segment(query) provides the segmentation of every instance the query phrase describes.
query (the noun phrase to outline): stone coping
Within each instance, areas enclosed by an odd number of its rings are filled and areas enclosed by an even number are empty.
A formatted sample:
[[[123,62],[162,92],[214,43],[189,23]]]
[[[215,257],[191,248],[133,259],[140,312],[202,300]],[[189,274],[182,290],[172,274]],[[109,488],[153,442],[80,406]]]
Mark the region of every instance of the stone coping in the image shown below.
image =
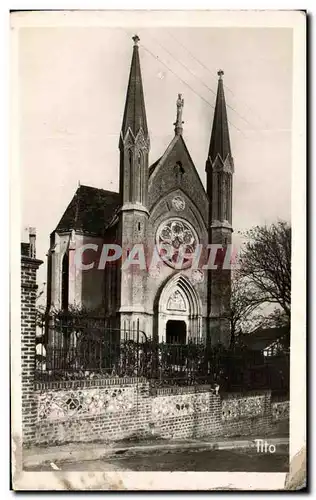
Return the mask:
[[[29,256],[21,255],[21,260],[22,262],[27,264],[33,267],[34,267],[38,268],[43,262],[43,261],[36,258],[31,257]]]
[[[117,386],[128,385],[147,384],[150,389],[150,394],[159,396],[166,395],[176,395],[209,392],[213,390],[211,385],[179,386],[160,387],[150,386],[150,380],[145,378],[129,377],[125,377],[123,378],[109,378],[73,380],[55,381],[47,381],[43,382],[35,381],[34,385],[35,391],[52,390],[59,390],[68,389],[73,390],[80,389],[104,387],[119,385]]]
[[[211,392],[215,395],[212,385],[204,384],[185,386],[175,386],[157,387],[151,385],[151,381],[143,377],[111,377],[107,378],[84,379],[72,380],[50,381],[34,381],[34,387],[35,391],[52,390],[59,390],[68,389],[72,390],[114,386],[147,384],[151,395],[163,396],[172,395],[190,394],[194,393]],[[270,390],[251,390],[253,391],[237,392],[219,392],[218,396],[222,399],[238,399],[253,396],[264,396],[272,394]]]
[[[160,396],[167,395],[173,395],[190,394],[208,392],[213,392],[213,389],[211,385],[198,385],[194,386],[181,386],[159,387],[151,387],[151,394],[154,395]]]
[[[35,381],[34,384],[34,388],[36,391],[49,390],[54,390],[69,389],[74,390],[79,389],[92,388],[112,386],[119,385],[119,386],[126,385],[132,385],[143,384],[148,382],[146,378],[128,377],[120,377],[115,378],[85,379],[72,380],[52,381],[43,381],[45,382]]]
[[[271,395],[271,390],[269,389],[265,389],[261,390],[251,390],[243,392],[239,391],[240,392],[223,392],[219,391],[219,393],[221,397],[221,399],[236,399],[254,396],[262,396]]]

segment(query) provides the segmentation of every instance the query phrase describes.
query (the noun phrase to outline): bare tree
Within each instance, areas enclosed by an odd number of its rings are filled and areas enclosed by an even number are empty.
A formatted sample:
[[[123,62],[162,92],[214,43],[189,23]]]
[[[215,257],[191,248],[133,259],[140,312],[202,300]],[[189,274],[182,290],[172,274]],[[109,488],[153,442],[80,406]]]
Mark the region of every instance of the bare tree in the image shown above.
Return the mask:
[[[253,293],[250,287],[247,288],[242,277],[237,275],[232,279],[231,286],[231,298],[229,314],[231,333],[231,347],[235,344],[239,334],[240,336],[251,323],[251,318],[254,310],[258,307],[254,300]]]
[[[291,299],[291,228],[288,223],[281,221],[270,226],[258,226],[244,233],[248,241],[244,245],[240,253],[240,261],[239,278],[242,279],[244,284],[251,292],[250,300],[253,305],[259,306],[265,304],[277,304],[282,310],[290,321]]]
[[[289,318],[283,310],[279,308],[275,308],[273,311],[267,314],[267,313],[258,312],[258,313],[255,312],[252,319],[254,327],[254,329],[261,328],[273,328],[289,327]]]

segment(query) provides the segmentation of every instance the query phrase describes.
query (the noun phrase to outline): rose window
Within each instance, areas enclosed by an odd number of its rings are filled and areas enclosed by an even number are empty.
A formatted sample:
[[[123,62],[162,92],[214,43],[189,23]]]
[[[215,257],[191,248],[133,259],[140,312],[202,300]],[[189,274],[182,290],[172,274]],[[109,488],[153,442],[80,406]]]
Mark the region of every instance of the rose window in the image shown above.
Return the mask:
[[[170,219],[162,223],[158,229],[156,239],[159,255],[165,262],[173,267],[179,266],[181,268],[191,266],[192,259],[198,243],[198,239],[196,233],[193,228],[188,222],[181,219]]]

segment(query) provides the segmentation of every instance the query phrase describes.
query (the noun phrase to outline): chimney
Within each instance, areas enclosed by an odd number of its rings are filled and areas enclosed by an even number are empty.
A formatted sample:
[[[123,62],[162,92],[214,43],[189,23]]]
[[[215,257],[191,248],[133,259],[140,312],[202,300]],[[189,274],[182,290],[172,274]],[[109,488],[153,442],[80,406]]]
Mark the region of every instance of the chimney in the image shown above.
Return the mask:
[[[32,227],[30,227],[29,230],[29,256],[32,258],[36,258],[36,228]]]

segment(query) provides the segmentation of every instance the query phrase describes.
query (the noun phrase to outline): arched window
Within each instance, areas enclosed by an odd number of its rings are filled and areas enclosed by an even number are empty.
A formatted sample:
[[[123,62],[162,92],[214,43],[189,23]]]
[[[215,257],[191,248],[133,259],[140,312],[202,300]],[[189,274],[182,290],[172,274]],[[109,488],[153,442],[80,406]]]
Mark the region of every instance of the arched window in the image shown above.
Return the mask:
[[[130,201],[133,201],[133,163],[133,154],[131,149],[129,149],[128,153],[129,167],[130,185]]]
[[[217,220],[221,220],[222,218],[222,206],[221,208],[222,202],[222,174],[219,172],[217,175],[217,193],[218,199],[217,197],[218,203],[217,213],[218,212]]]
[[[62,264],[62,288],[61,301],[61,305],[63,310],[68,310],[69,300],[69,254],[66,252],[63,257]]]
[[[224,172],[222,175],[223,175],[223,218],[224,220],[228,220],[228,177],[227,173]]]
[[[232,220],[232,177],[229,173],[228,178],[228,220],[231,224]]]
[[[138,163],[137,182],[137,195],[136,193],[137,199],[138,201],[142,202],[143,192],[143,152],[140,150],[138,153]]]

